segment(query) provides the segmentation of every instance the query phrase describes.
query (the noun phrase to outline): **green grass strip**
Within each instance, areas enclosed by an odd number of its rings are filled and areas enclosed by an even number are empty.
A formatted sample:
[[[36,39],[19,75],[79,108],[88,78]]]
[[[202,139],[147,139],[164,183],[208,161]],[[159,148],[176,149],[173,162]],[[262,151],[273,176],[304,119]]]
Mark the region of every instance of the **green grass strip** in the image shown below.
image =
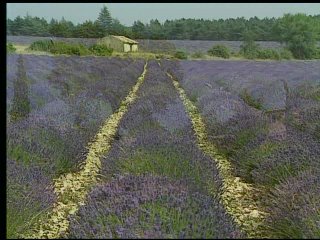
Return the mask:
[[[100,158],[111,149],[112,141],[116,133],[120,121],[128,109],[128,107],[137,97],[137,92],[139,88],[144,81],[144,78],[147,71],[147,64],[146,62],[142,75],[138,78],[137,82],[121,104],[117,112],[113,113],[104,123],[92,142],[90,142],[88,147],[89,149],[86,159],[80,166],[80,170],[75,173],[69,173],[61,176],[57,179],[54,179],[54,190],[57,195],[57,201],[54,205],[52,211],[48,213],[48,217],[45,221],[39,222],[37,226],[33,229],[31,234],[27,234],[22,238],[58,238],[62,235],[66,235],[69,225],[68,216],[74,214],[78,211],[80,205],[84,205],[85,203],[86,196],[91,187],[97,182],[97,176],[101,166]]]
[[[257,199],[259,196],[259,191],[250,184],[243,182],[239,177],[235,177],[232,172],[232,167],[229,161],[219,153],[217,148],[213,143],[208,140],[208,136],[206,131],[206,127],[197,108],[187,96],[184,90],[180,85],[176,78],[171,75],[172,74],[166,73],[171,79],[182,100],[186,110],[191,120],[196,135],[199,148],[212,158],[216,163],[223,181],[221,196],[222,202],[228,213],[232,216],[234,220],[240,227],[242,231],[246,233],[248,237],[253,238],[258,237],[262,237],[262,233],[259,230],[263,223],[267,213],[263,212],[259,206],[260,205]]]

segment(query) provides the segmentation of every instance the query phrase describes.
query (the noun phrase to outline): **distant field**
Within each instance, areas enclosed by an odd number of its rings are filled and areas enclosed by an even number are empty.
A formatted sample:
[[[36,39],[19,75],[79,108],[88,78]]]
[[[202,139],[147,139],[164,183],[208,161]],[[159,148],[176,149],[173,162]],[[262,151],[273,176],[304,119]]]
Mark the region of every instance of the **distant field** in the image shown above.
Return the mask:
[[[202,52],[205,53],[214,45],[219,44],[223,44],[229,47],[233,51],[239,51],[242,43],[241,41],[212,41],[190,40],[138,40],[140,44],[140,48],[144,50],[158,51],[159,52],[163,51],[163,45],[167,49],[178,50],[182,50],[188,53]],[[277,42],[257,42],[261,47],[266,48],[280,48],[281,44]]]
[[[50,37],[46,37],[28,36],[7,36],[7,42],[11,42],[15,44],[22,45],[30,45],[32,42],[40,40],[52,39]],[[91,38],[66,38],[54,37],[53,39],[67,42],[74,43],[80,43],[85,45],[88,46],[92,45],[96,43],[97,39]]]
[[[242,41],[211,41],[189,40],[154,40],[138,39],[140,49],[144,51],[151,52],[161,53],[162,52],[172,52],[176,50],[182,50],[192,54],[192,53],[197,52],[204,52],[204,53],[214,45],[219,44],[223,44],[229,47],[233,51],[239,51]],[[43,37],[21,36],[7,36],[7,41],[15,44],[24,45],[28,45],[35,41],[39,40],[50,39],[50,37]],[[91,38],[60,38],[58,37],[53,39],[69,42],[76,43],[81,43],[87,46],[89,46],[96,43],[97,39]],[[261,47],[266,48],[280,48],[281,44],[277,42],[270,42],[266,41],[264,42],[257,42]]]

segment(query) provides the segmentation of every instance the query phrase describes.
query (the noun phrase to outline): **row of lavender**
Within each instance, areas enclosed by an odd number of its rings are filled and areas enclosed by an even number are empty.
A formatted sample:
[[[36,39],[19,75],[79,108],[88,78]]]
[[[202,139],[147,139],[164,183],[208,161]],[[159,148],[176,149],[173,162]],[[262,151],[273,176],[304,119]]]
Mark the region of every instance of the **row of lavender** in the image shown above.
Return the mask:
[[[229,48],[231,52],[235,52],[235,53],[239,51],[243,42],[241,41],[217,41],[195,40],[156,40],[142,39],[138,39],[139,47],[142,51],[158,53],[173,53],[176,51],[183,51],[189,54],[200,53],[206,54],[208,50],[212,48],[212,46],[217,45],[224,45]],[[285,47],[284,45],[278,42],[272,41],[255,41],[259,46],[264,49],[280,49]],[[318,42],[318,46],[320,46],[320,42]]]
[[[139,43],[139,49],[143,51],[149,52],[160,53],[172,53],[178,50],[182,50],[190,54],[198,52],[206,53],[213,45],[220,44],[226,45],[228,47],[233,51],[236,52],[240,50],[241,41],[212,41],[190,40],[158,40],[140,39],[136,39]],[[50,37],[19,36],[7,36],[7,42],[11,42],[15,44],[28,45],[35,41],[42,40],[50,39]],[[53,39],[71,43],[80,43],[88,46],[92,45],[96,43],[98,39],[92,38],[67,38],[55,37]],[[277,42],[261,41],[256,42],[263,48],[282,48],[281,44]]]
[[[243,61],[239,62],[207,61],[183,61],[177,66],[168,61],[163,64],[174,71],[190,98],[198,107],[205,121],[209,137],[232,162],[234,167],[234,174],[241,177],[259,188],[264,189],[265,195],[261,197],[267,212],[271,214],[266,223],[266,236],[281,238],[320,238],[320,111],[320,61],[300,62],[251,62]],[[254,108],[253,100],[259,102],[261,108]]]
[[[97,39],[95,38],[73,38],[53,37],[47,37],[29,36],[7,36],[7,42],[10,42],[15,44],[24,45],[29,45],[36,41],[45,40],[50,40],[50,39],[62,41],[70,43],[79,43],[84,45],[88,47],[95,44],[97,41]]]
[[[104,177],[100,184],[90,192],[86,205],[81,207],[77,215],[71,218],[70,233],[68,237],[75,238],[238,238],[243,236],[226,213],[222,205],[218,201],[218,197],[208,193],[208,186],[217,194],[221,184],[214,161],[206,156],[197,148],[191,122],[186,113],[183,105],[170,79],[155,61],[150,61],[145,80],[138,93],[139,98],[130,108],[120,123],[116,139],[111,150],[102,160],[102,173]]]
[[[56,57],[25,55],[7,55],[7,171],[8,235],[13,236],[27,228],[30,220],[39,213],[52,205],[54,198],[51,186],[51,179],[64,172],[76,169],[77,164],[85,158],[87,143],[93,138],[103,121],[119,107],[120,102],[127,94],[143,70],[144,60],[96,58],[92,57]]]

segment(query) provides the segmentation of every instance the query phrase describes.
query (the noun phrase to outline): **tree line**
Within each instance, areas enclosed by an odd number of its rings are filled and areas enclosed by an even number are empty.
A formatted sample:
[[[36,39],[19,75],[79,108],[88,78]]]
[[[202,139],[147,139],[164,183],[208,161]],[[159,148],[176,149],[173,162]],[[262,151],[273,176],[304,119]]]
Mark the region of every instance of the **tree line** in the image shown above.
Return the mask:
[[[83,23],[75,25],[70,21],[63,19],[59,20],[53,19],[48,23],[44,18],[34,17],[27,14],[24,18],[19,16],[12,20],[7,18],[7,35],[48,36],[60,37],[89,38],[99,38],[110,34],[115,35],[124,35],[134,39],[177,40],[212,40],[243,41],[247,43],[246,49],[251,53],[257,49],[253,43],[255,41],[278,41],[285,44],[287,50],[290,50],[295,58],[303,59],[318,58],[320,55],[320,49],[317,45],[317,41],[320,41],[320,15],[307,15],[302,13],[294,14],[285,14],[281,17],[277,18],[266,18],[260,19],[257,17],[246,19],[242,17],[216,20],[192,19],[187,19],[167,20],[162,24],[156,19],[145,24],[140,21],[135,21],[131,27],[124,26],[118,19],[112,18],[107,6],[104,5],[95,21],[86,21]]]
[[[164,40],[168,39],[187,40],[215,40],[238,41],[244,40],[246,32],[250,31],[256,41],[280,41],[281,37],[278,32],[282,30],[280,25],[282,24],[287,15],[279,18],[265,18],[261,19],[254,17],[247,19],[243,17],[214,20],[194,19],[187,19],[167,20],[161,24],[156,18],[145,24],[140,21],[135,21],[132,26],[128,27],[121,24],[119,20],[112,17],[106,6],[101,9],[98,19],[94,21],[88,20],[82,23],[76,25],[71,22],[63,18],[60,20],[53,19],[49,22],[43,18],[35,17],[28,15],[21,17],[19,16],[12,20],[7,18],[7,35],[47,36],[83,38],[99,38],[109,34],[122,35],[137,39],[153,39]],[[320,25],[320,13],[319,15],[309,16],[305,15],[303,21],[312,22],[314,26]],[[317,33],[317,40],[320,40],[318,26]]]
[[[7,35],[41,36],[46,37],[50,36],[54,37],[79,38],[99,38],[105,36],[109,34],[122,35],[126,34],[128,28],[121,24],[119,20],[111,17],[112,16],[105,5],[101,10],[99,16],[97,20],[93,21],[88,20],[80,24],[75,25],[73,22],[66,20],[63,16],[61,20],[53,19],[53,17],[49,23],[46,19],[37,17],[33,17],[28,14],[24,17],[18,16],[13,20],[7,18]]]

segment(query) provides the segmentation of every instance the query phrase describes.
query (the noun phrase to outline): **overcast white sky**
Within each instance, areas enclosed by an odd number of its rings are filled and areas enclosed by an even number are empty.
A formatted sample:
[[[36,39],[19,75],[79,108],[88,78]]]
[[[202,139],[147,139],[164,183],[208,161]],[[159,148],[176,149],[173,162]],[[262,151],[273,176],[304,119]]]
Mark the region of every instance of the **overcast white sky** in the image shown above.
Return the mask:
[[[312,15],[320,14],[320,3],[106,3],[107,6],[113,18],[118,18],[123,25],[131,26],[135,20],[140,20],[144,23],[148,22],[152,19],[157,19],[163,23],[166,19],[195,18],[211,19],[244,17],[248,18],[256,16],[260,18],[269,17],[277,17],[281,16],[285,13],[296,13],[300,12]],[[62,16],[76,24],[84,22],[86,20],[96,20],[103,3],[7,3],[7,18],[14,19],[17,15],[25,16],[27,12],[32,16],[43,17],[48,20],[52,18],[61,19]]]

